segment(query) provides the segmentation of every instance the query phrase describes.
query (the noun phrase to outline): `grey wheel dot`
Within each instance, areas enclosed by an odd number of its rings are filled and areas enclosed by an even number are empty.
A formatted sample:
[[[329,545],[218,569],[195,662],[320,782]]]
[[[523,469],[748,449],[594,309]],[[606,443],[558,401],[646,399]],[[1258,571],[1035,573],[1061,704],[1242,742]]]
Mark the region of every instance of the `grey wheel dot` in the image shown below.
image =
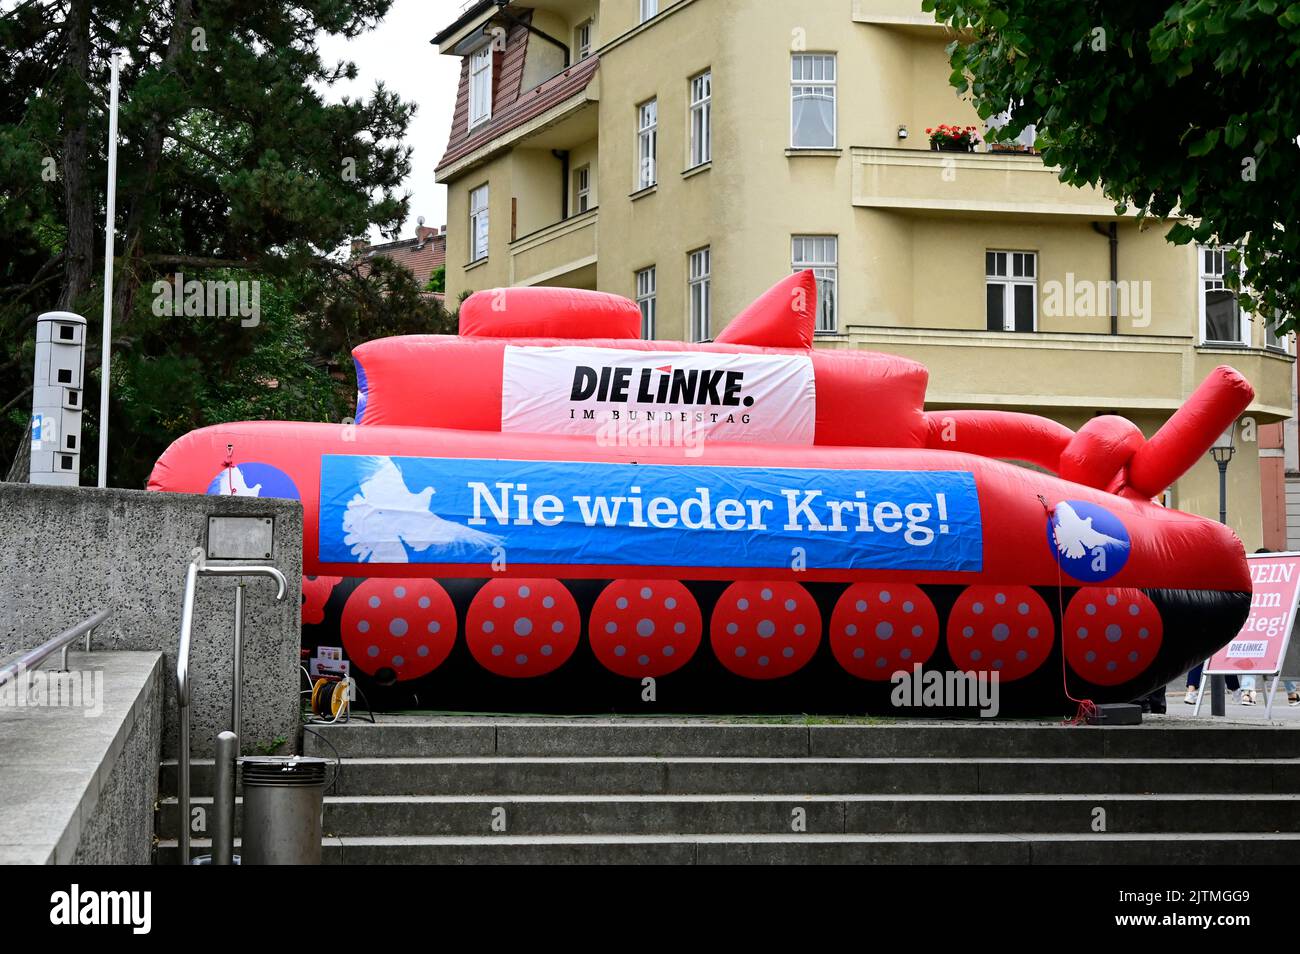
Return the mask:
[[[992,663],[992,668],[996,670],[1000,670],[1003,668],[1004,664],[1003,660],[997,659]]]
[[[1122,637],[1122,629],[1116,624],[1111,624],[1106,627],[1105,635],[1108,641],[1113,643],[1119,641]]]
[[[995,602],[1000,605],[1005,604],[1007,599],[1006,595],[1000,592],[995,594]]]
[[[726,630],[728,634],[733,635],[737,633],[739,628],[736,623],[732,622],[727,624]]]
[[[853,657],[857,659],[862,659],[865,655],[865,650],[860,647],[853,651]]]
[[[493,599],[492,603],[495,608],[503,608],[505,605],[505,598],[502,596],[498,596]]]
[[[883,621],[878,623],[875,629],[875,633],[878,638],[882,640],[886,640],[892,637],[893,633],[893,627],[891,623]]]
[[[487,633],[491,633],[494,631],[495,627],[493,622],[489,620],[490,621],[485,621],[482,625],[483,632]]]
[[[625,646],[621,645],[615,646],[614,652],[616,656],[621,657],[625,655],[627,651]]]
[[[563,632],[565,627],[563,621],[555,621],[552,625],[552,633],[559,634]]]
[[[909,613],[913,612],[914,608],[914,604],[910,601],[905,601],[902,606],[904,612]]]
[[[905,660],[910,659],[912,654],[910,649],[904,648],[900,653],[900,658]]]
[[[428,623],[426,627],[427,631],[432,634],[436,634],[440,632],[441,628],[441,622],[434,620]]]
[[[879,599],[884,603],[889,603],[892,599],[891,593],[888,591],[881,591],[879,595]]]
[[[1128,660],[1134,663],[1138,661],[1139,655],[1136,651],[1131,651],[1128,655]]]
[[[392,661],[394,666],[398,668],[404,665],[405,660],[403,656],[397,655],[399,656],[394,656]]]
[[[845,628],[846,635],[851,636],[855,636],[858,630],[856,624],[848,624]]]
[[[1077,635],[1079,639],[1086,639],[1088,635],[1088,631],[1087,628],[1081,627],[1077,631]]]
[[[794,651],[793,647],[785,647],[782,651],[782,655],[786,658],[790,658],[794,656]]]
[[[371,645],[367,650],[367,655],[373,658],[379,656],[379,647],[375,645]]]
[[[1028,615],[1030,609],[1029,604],[1022,602],[1017,605],[1017,610],[1020,615]]]
[[[804,624],[800,623],[795,625],[794,632],[796,636],[802,636],[806,632],[806,628]]]
[[[858,600],[855,604],[855,608],[857,612],[861,613],[866,611],[868,607],[868,603],[864,600]]]
[[[638,663],[643,666],[648,664],[651,658],[647,655],[643,654],[637,657]]]
[[[518,654],[515,658],[515,662],[519,665],[523,665],[527,663],[528,659],[527,654]]]
[[[390,634],[396,637],[404,636],[408,630],[408,625],[406,620],[401,618],[396,618],[391,620],[388,627]]]
[[[1131,616],[1137,616],[1140,611],[1140,607],[1135,603],[1130,605],[1128,611]]]
[[[1022,649],[1017,652],[1015,657],[1018,661],[1022,662],[1028,659],[1028,655],[1027,651]]]
[[[543,598],[542,603],[543,607],[548,609],[554,607],[555,601],[553,597],[549,595]]]
[[[617,622],[611,621],[606,624],[605,629],[608,634],[615,634],[618,630]]]
[[[737,646],[735,649],[735,655],[738,657],[744,657],[747,651],[744,646]]]
[[[1095,661],[1097,657],[1096,651],[1088,651],[1085,655],[1085,660],[1090,663]]]
[[[663,655],[670,657],[675,654],[675,647],[668,645],[663,648]]]
[[[998,623],[993,627],[992,634],[994,639],[999,642],[1004,641],[1010,637],[1010,630],[1008,625],[1004,623]]]
[[[1095,605],[1091,603],[1085,605],[1085,612],[1089,615],[1096,615],[1097,609]]]
[[[417,649],[417,654],[421,657],[427,657],[429,654],[429,649],[427,645],[420,645]]]
[[[1149,630],[1144,627],[1139,630],[1139,638],[1144,640],[1148,638],[1149,634]]]
[[[1107,662],[1106,667],[1107,671],[1114,672],[1117,668],[1117,664],[1114,660]]]
[[[793,599],[787,599],[784,604],[784,608],[788,611],[792,612],[796,609],[797,605],[796,601]]]
[[[533,629],[533,623],[529,618],[521,617],[515,620],[514,627],[513,627],[516,634],[521,637],[530,635]]]
[[[653,594],[651,587],[643,587],[640,591],[640,596],[644,599],[648,599],[652,598]]]
[[[370,629],[370,623],[366,620],[360,620],[357,624],[357,630],[362,633],[367,633]]]
[[[1033,639],[1037,637],[1039,633],[1038,627],[1030,627],[1028,630],[1028,634],[1029,638]]]
[[[685,622],[677,622],[673,628],[675,633],[680,635],[685,633],[687,628]]]
[[[983,614],[984,610],[984,606],[982,602],[977,602],[973,604],[972,609],[974,613],[978,615]]]
[[[664,604],[665,608],[670,609],[675,609],[677,605],[676,598],[670,597],[664,600]]]
[[[968,638],[968,639],[974,636],[974,630],[972,626],[967,626],[963,628],[962,633],[963,637]]]
[[[378,596],[373,596],[369,598],[368,603],[371,608],[379,608],[381,601]]]
[[[770,661],[769,657],[765,656],[760,656],[757,661],[760,666],[765,666],[769,665]]]
[[[975,661],[979,661],[982,657],[982,652],[979,650],[973,650],[970,654],[970,658]]]
[[[428,609],[431,604],[431,600],[426,596],[422,596],[418,601],[417,605],[422,609]]]
[[[911,632],[914,637],[918,637],[922,636],[924,631],[922,626],[917,625],[912,628]]]
[[[530,588],[526,586],[521,586],[518,590],[519,597],[524,598],[528,598],[530,595]]]
[[[878,657],[876,661],[876,668],[885,668],[888,664],[885,657]]]
[[[1108,605],[1114,606],[1118,604],[1118,599],[1117,595],[1113,594],[1109,594],[1106,598]]]
[[[549,644],[544,644],[540,649],[541,654],[544,656],[551,656],[553,652],[553,647]]]
[[[493,646],[491,651],[494,656],[499,656],[503,655],[504,651],[504,647],[498,644]]]
[[[406,593],[406,588],[399,586],[394,588],[394,596],[400,599],[405,597]]]
[[[765,619],[760,621],[757,626],[757,632],[760,637],[765,638],[769,638],[773,636],[775,632],[775,625],[773,621]]]
[[[655,631],[655,623],[651,620],[647,618],[638,621],[636,628],[639,635],[643,637],[650,637]]]
[[[737,601],[737,608],[742,611],[746,611],[749,607],[749,603],[747,599],[742,598]]]
[[[619,597],[616,601],[616,605],[618,609],[626,609],[629,604],[628,600],[624,597]]]
[[[760,594],[762,600],[766,601],[770,601],[773,597],[773,591],[769,588],[764,588]]]

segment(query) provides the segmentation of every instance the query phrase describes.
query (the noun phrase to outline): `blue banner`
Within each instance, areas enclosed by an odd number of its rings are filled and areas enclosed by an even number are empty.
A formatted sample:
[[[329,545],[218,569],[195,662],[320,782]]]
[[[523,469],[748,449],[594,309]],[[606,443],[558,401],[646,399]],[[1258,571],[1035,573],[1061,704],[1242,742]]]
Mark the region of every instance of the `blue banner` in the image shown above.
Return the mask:
[[[764,568],[863,569],[978,571],[982,569],[982,531],[978,497],[972,473],[959,471],[841,470],[329,455],[321,460],[319,559],[333,563],[488,563],[500,555],[512,564],[599,565]]]

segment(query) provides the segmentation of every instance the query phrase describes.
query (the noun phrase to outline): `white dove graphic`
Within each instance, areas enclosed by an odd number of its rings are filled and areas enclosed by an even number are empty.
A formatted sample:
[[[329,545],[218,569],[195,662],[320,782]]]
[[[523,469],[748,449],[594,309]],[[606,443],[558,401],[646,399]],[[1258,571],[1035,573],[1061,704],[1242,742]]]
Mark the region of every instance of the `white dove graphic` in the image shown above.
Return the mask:
[[[361,483],[360,492],[349,502],[342,519],[345,542],[360,562],[387,563],[410,563],[406,548],[421,552],[431,549],[441,555],[461,554],[467,556],[500,545],[502,538],[443,519],[430,510],[431,498],[436,491],[430,486],[414,494],[409,490],[398,467],[390,458],[378,458],[379,463],[373,474]]]
[[[217,495],[228,496],[243,496],[260,497],[261,484],[249,486],[239,466],[233,466],[225,469],[219,474]]]
[[[1079,516],[1067,502],[1060,502],[1056,509],[1056,521],[1053,531],[1054,541],[1060,553],[1071,559],[1082,558],[1091,550],[1097,547],[1113,546],[1127,546],[1125,541],[1104,534],[1093,528],[1093,517],[1084,518]]]

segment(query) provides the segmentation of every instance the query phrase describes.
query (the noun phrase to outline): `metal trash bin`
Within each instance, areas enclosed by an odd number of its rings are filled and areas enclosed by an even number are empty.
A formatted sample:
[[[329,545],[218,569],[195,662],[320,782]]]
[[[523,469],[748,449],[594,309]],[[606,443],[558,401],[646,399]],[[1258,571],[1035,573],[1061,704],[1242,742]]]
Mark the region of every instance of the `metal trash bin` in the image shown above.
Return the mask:
[[[243,805],[241,861],[243,865],[319,865],[321,861],[323,801],[328,760],[314,757],[248,756],[239,759],[242,773]]]

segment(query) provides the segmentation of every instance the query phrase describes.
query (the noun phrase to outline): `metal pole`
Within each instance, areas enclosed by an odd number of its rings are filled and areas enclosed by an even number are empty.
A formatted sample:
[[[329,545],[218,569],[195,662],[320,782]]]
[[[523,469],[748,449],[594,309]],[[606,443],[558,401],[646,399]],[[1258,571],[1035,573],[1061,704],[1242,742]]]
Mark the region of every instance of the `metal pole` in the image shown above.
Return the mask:
[[[106,214],[101,361],[101,380],[99,413],[98,488],[107,488],[107,462],[109,419],[109,389],[111,370],[112,307],[113,287],[116,171],[119,89],[119,54],[114,52],[111,58],[111,67]]]
[[[237,582],[234,607],[233,650],[233,689],[231,719],[231,730],[237,736],[242,737],[242,655],[244,583],[241,577]]]
[[[234,822],[235,814],[235,769],[239,743],[237,735],[227,730],[217,735],[214,768],[215,775],[212,823],[210,828],[212,839],[212,865],[233,865]]]
[[[193,622],[194,596],[199,567],[197,556],[187,565],[186,582],[181,613],[181,638],[177,654],[177,689],[180,720],[180,733],[178,757],[178,793],[179,827],[178,844],[180,865],[188,865],[190,860],[190,697],[188,669],[189,645]]]
[[[1222,675],[1211,675],[1210,679],[1211,701],[1211,717],[1224,717],[1226,713],[1226,677]],[[1221,523],[1227,525],[1226,500],[1226,473],[1229,460],[1216,460],[1219,471],[1219,518]]]

